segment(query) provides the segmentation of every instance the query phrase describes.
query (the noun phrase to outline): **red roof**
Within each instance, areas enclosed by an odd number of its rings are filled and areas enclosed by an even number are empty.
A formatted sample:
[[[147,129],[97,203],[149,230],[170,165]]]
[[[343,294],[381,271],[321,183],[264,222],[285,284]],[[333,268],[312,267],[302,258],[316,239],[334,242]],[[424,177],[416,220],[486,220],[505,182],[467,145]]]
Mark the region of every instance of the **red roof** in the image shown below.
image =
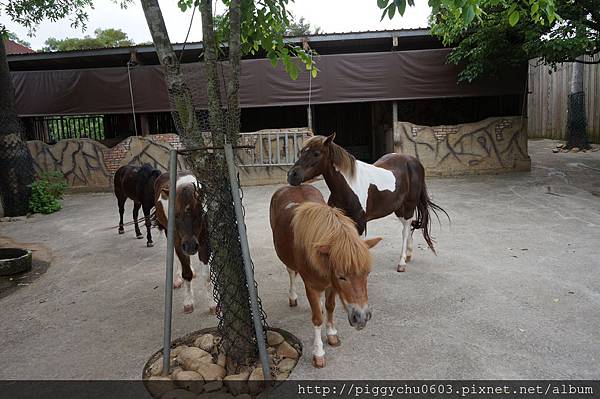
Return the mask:
[[[8,39],[4,42],[5,46],[7,55],[16,54],[35,53],[35,51],[25,46],[15,42],[9,39]]]

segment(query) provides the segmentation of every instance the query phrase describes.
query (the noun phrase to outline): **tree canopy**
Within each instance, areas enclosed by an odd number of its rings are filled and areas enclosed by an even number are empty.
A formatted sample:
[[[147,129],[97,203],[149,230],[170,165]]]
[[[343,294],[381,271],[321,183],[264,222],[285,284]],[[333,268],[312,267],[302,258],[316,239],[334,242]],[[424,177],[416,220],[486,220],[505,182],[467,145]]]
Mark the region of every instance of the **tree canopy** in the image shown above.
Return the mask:
[[[129,39],[127,34],[120,29],[112,29],[114,28],[103,29],[99,28],[94,31],[94,37],[87,35],[82,38],[74,38],[56,39],[52,37],[48,38],[45,42],[46,46],[41,50],[46,51],[62,51],[101,48],[106,48],[130,46],[134,45],[133,41]]]
[[[31,47],[31,44],[28,42],[18,37],[14,32],[6,31],[6,33],[5,34],[8,39],[20,44],[26,47]]]
[[[311,25],[303,16],[298,19],[293,15],[291,15],[290,22],[286,30],[285,35],[288,36],[303,36],[320,33],[321,28],[317,26],[313,27]]]

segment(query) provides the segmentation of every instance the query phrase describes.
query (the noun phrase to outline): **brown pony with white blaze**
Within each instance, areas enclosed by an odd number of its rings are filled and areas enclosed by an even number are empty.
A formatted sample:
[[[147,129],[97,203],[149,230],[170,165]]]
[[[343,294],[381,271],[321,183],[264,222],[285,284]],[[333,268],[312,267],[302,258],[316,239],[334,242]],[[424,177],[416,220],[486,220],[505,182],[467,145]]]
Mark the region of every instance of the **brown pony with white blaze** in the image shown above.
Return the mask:
[[[358,234],[352,220],[343,214],[341,210],[327,206],[319,190],[309,185],[302,185],[297,187],[288,186],[279,189],[273,194],[270,205],[270,220],[276,252],[281,261],[286,265],[290,280],[289,297],[289,306],[297,306],[297,296],[294,286],[294,281],[298,273],[302,277],[309,302],[311,307],[314,330],[313,365],[320,368],[325,366],[325,354],[321,337],[323,319],[320,298],[325,291],[325,307],[327,311],[327,321],[326,330],[328,345],[337,346],[341,344],[334,325],[333,317],[337,294],[348,315],[349,324],[359,330],[363,329],[372,316],[368,304],[367,279],[373,262],[369,250],[379,242],[381,238],[362,240]]]
[[[191,173],[178,173],[176,184],[174,247],[181,267],[176,267],[174,283],[174,288],[184,287],[184,313],[191,313],[194,309],[194,299],[192,283],[194,276],[194,271],[191,264],[191,257],[197,253],[201,264],[201,278],[204,282],[207,297],[210,302],[210,313],[216,313],[216,306],[213,296],[213,288],[210,279],[210,260],[211,252],[208,234],[208,219],[205,208],[203,187]],[[167,234],[167,224],[168,206],[170,197],[169,174],[165,172],[155,181],[156,225]]]
[[[351,154],[333,142],[335,133],[327,137],[315,136],[307,140],[302,149],[298,160],[288,172],[288,182],[295,187],[322,174],[331,193],[327,204],[341,209],[354,220],[359,234],[363,234],[366,230],[367,221],[387,216],[393,212],[400,220],[403,226],[402,233],[402,251],[397,271],[404,272],[407,261],[411,260],[413,249],[413,241],[412,234],[414,229],[422,229],[424,238],[431,250],[435,253],[433,241],[430,235],[430,210],[437,214],[437,210],[447,214],[443,209],[431,201],[426,190],[424,167],[418,159],[410,155],[394,153],[386,154],[371,165],[355,159]]]

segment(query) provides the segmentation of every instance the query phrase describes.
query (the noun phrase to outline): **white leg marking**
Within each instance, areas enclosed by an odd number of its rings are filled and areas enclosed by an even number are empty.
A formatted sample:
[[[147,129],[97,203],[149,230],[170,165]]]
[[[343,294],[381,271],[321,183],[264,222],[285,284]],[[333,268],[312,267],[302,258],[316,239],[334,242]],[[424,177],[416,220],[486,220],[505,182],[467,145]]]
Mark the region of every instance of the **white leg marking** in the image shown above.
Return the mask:
[[[318,357],[322,357],[326,354],[323,348],[323,343],[321,337],[322,324],[318,326],[314,326],[314,334],[315,332],[313,350],[313,355]]]
[[[179,259],[176,259],[178,260],[173,263],[175,263],[174,278],[174,283],[173,281],[174,288],[179,288],[181,287],[183,283],[182,274],[182,268]]]
[[[414,232],[411,227],[410,229],[408,243],[406,255],[407,259],[408,260],[412,259],[413,251],[413,234]]]
[[[297,276],[295,271],[289,268],[287,268],[287,269],[289,276],[289,290],[288,297],[290,301],[296,301],[298,297],[298,296],[295,290],[295,282],[296,276]]]
[[[338,333],[334,326],[333,321],[329,322],[328,321],[326,325],[327,329],[327,335],[337,335]]]
[[[184,280],[184,308],[190,307],[190,305],[193,310],[194,301],[193,284],[193,280],[190,281]]]
[[[406,260],[409,237],[411,232],[410,230],[411,228],[411,219],[407,220],[403,218],[400,218],[401,223],[403,224],[402,237],[402,252],[400,261],[399,265],[401,266],[405,266],[406,264]]]

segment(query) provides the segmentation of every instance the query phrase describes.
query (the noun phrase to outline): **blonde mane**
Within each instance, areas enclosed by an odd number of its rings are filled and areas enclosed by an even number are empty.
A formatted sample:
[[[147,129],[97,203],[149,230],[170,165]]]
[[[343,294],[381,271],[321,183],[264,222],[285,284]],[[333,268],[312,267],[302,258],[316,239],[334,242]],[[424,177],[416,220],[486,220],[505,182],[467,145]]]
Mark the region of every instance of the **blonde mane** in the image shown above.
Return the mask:
[[[352,177],[354,176],[356,165],[356,158],[340,146],[332,142],[328,145],[329,153],[334,165],[339,171]],[[324,142],[327,137],[323,136],[313,136],[305,141],[303,148],[314,147],[318,147],[323,150],[325,147]]]
[[[371,270],[372,260],[367,244],[360,238],[353,221],[344,214],[342,210],[324,204],[313,202],[306,202],[297,206],[292,221],[292,227],[294,234],[294,239],[296,247],[304,252],[310,266],[316,269],[322,275],[327,275],[330,270],[339,274],[357,275],[366,273]],[[318,246],[322,245],[330,246],[328,258],[330,262],[325,262],[326,257],[318,251]]]

